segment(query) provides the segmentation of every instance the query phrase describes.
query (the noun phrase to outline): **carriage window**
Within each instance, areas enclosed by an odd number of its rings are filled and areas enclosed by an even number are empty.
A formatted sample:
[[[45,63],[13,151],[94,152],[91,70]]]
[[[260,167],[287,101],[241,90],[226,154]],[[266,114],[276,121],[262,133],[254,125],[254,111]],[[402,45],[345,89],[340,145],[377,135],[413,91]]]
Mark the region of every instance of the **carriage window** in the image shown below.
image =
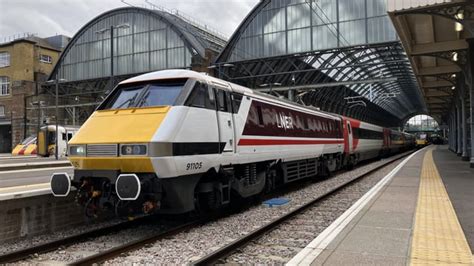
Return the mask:
[[[56,136],[55,132],[49,131],[48,132],[48,142],[51,143],[55,143],[56,141]]]
[[[263,118],[262,110],[261,106],[257,106],[257,112],[259,125],[264,125]]]
[[[66,133],[62,133],[62,140],[66,141]]]
[[[72,139],[73,134],[72,133],[68,133],[68,140]]]
[[[198,82],[196,82],[196,84],[187,100],[185,105],[193,107],[204,108],[208,109],[215,110],[215,98],[212,89],[205,84]]]

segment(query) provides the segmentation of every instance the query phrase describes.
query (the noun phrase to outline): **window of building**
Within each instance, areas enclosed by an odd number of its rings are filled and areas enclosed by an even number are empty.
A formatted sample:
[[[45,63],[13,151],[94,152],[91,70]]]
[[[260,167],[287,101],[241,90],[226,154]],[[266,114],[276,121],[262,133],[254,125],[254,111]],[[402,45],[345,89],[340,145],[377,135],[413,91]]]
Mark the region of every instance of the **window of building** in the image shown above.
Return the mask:
[[[48,55],[41,54],[40,57],[40,62],[48,63],[51,64],[52,62],[52,57]]]
[[[9,95],[10,93],[10,81],[8,77],[6,76],[0,76],[0,96],[5,95]]]
[[[6,67],[10,66],[10,54],[7,52],[0,52],[0,67]]]
[[[5,107],[2,105],[0,105],[0,117],[4,117],[5,115]]]

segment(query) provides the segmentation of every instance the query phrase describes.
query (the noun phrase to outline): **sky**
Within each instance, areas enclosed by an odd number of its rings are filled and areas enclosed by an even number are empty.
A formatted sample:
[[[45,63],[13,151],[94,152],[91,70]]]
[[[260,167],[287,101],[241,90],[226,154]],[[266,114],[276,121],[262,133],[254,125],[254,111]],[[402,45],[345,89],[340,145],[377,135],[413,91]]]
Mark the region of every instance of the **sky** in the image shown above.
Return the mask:
[[[32,33],[36,34],[40,37],[48,37],[58,34],[62,34],[71,37],[84,25],[95,17],[109,10],[128,5],[119,0],[0,0],[0,10],[2,10],[0,17],[0,42],[14,35],[25,33]],[[239,24],[260,0],[147,0],[155,5],[163,7],[171,10],[176,9],[211,27],[216,29],[221,32],[230,37]],[[136,6],[151,8],[151,5],[142,0],[124,0],[129,4]]]

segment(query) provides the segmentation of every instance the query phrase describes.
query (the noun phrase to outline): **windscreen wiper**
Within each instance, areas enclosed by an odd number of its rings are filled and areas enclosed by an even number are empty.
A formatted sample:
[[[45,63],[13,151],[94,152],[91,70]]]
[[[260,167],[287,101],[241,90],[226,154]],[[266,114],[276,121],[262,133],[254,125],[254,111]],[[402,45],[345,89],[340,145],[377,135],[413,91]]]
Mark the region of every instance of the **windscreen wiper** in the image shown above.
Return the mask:
[[[128,103],[128,104],[127,108],[131,106],[137,97],[137,95],[140,93],[135,94],[132,98],[129,98],[129,99],[125,101],[114,109],[119,109],[124,106],[124,105]]]
[[[138,103],[137,102],[136,107],[142,107],[142,106],[146,101],[150,94],[150,89],[147,89],[147,91],[143,93],[143,95],[140,99]]]

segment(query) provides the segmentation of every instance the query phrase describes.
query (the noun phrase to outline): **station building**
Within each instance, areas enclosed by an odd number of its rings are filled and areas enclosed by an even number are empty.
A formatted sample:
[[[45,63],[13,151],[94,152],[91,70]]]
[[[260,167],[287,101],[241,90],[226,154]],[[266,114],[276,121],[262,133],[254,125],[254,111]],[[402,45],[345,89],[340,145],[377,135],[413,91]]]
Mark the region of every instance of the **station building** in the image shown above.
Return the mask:
[[[53,36],[48,38],[41,38],[31,35],[23,35],[18,37],[5,40],[0,46],[0,153],[7,153],[11,152],[12,146],[17,144],[24,138],[26,133],[25,120],[26,100],[37,92],[39,82],[45,81],[52,70],[59,57],[61,51],[65,46],[69,38],[62,35]]]

